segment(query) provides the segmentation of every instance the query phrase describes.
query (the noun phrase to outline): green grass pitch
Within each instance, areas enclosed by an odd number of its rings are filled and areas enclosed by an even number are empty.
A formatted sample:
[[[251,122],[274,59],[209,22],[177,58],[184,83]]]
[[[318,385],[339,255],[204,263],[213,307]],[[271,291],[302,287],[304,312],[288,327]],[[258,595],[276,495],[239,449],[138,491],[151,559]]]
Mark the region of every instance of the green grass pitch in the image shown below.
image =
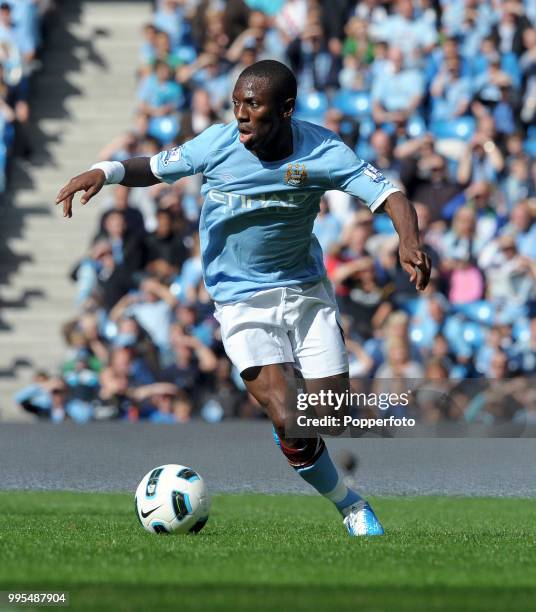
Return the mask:
[[[213,500],[211,517],[205,529],[197,536],[156,536],[142,531],[133,512],[133,496],[121,494],[77,493],[0,492],[0,590],[69,590],[72,609],[117,610],[292,610],[397,610],[534,610],[536,605],[536,500],[473,498],[410,497],[371,499],[388,532],[384,538],[349,538],[331,504],[318,497],[293,495],[217,495]],[[2,611],[15,609],[0,605]]]

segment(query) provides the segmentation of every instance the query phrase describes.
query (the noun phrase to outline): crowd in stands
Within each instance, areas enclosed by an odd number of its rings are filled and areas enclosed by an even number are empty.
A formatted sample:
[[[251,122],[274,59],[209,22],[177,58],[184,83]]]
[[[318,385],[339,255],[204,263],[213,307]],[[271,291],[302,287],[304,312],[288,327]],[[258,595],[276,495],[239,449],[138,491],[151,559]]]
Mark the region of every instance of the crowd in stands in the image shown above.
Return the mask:
[[[0,195],[6,190],[7,162],[15,156],[28,158],[32,152],[28,126],[30,115],[30,77],[39,65],[39,52],[41,48],[45,18],[51,13],[54,7],[53,0],[5,0],[0,3]]]
[[[421,417],[426,421],[454,420],[494,423],[509,420],[536,421],[536,399],[529,380],[536,371],[536,4],[531,0],[358,0],[247,0],[157,0],[152,21],[143,28],[139,59],[137,107],[131,132],[118,137],[101,151],[101,159],[122,160],[182,144],[215,122],[232,122],[231,91],[239,72],[257,60],[271,58],[286,62],[297,75],[299,90],[295,116],[333,129],[360,157],[374,164],[415,203],[422,240],[434,264],[431,284],[418,294],[397,260],[397,236],[386,214],[371,214],[361,203],[341,192],[326,192],[313,230],[323,247],[328,275],[334,285],[344,324],[352,377],[359,388],[377,389],[414,386],[421,396]],[[198,416],[212,422],[229,417],[257,417],[261,415],[224,353],[211,301],[202,283],[197,224],[201,204],[199,175],[173,184],[141,189],[107,188],[102,215],[86,256],[72,271],[81,316],[65,325],[64,334],[70,351],[60,375],[37,374],[35,384],[16,397],[21,407],[54,420],[108,418],[182,423]],[[411,413],[411,408],[390,405],[385,414]],[[439,401],[433,391],[448,391],[449,401]]]

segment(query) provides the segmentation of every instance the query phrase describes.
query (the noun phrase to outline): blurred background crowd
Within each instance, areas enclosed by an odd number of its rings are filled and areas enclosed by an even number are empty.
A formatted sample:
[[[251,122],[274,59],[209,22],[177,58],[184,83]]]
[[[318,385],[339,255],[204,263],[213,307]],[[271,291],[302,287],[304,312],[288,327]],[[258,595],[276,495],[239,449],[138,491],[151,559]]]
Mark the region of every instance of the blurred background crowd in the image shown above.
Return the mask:
[[[314,230],[323,248],[328,275],[334,285],[343,318],[354,386],[380,391],[415,387],[420,408],[391,406],[384,414],[408,414],[415,409],[426,421],[455,420],[491,423],[511,419],[536,421],[536,399],[529,380],[536,371],[536,5],[533,0],[360,0],[229,0],[157,0],[151,22],[140,33],[137,110],[129,133],[117,135],[100,153],[101,160],[121,160],[140,155],[149,156],[190,139],[215,122],[232,121],[231,91],[239,72],[257,60],[271,58],[285,62],[297,75],[299,90],[295,116],[333,129],[360,157],[374,164],[415,203],[422,238],[435,266],[428,290],[418,295],[398,263],[396,234],[386,214],[371,215],[361,203],[341,192],[325,193]],[[183,423],[198,416],[212,422],[231,417],[258,418],[261,414],[224,353],[211,301],[202,283],[197,222],[201,205],[199,176],[143,189],[109,187],[87,256],[72,268],[80,315],[63,326],[68,353],[60,373],[38,372],[33,385],[20,391],[16,399],[22,408],[55,421],[115,418]],[[24,81],[39,40],[35,23],[46,2],[20,1],[0,5],[0,47],[3,72],[1,110],[6,147],[13,122],[23,127],[27,104]],[[16,66],[23,76],[15,85],[8,84]]]
[[[30,76],[40,67],[39,52],[47,31],[47,21],[52,11],[53,0],[7,0],[0,2],[0,194],[4,192],[6,187],[6,169],[8,160],[15,156],[29,158],[32,152],[28,126],[30,114]]]

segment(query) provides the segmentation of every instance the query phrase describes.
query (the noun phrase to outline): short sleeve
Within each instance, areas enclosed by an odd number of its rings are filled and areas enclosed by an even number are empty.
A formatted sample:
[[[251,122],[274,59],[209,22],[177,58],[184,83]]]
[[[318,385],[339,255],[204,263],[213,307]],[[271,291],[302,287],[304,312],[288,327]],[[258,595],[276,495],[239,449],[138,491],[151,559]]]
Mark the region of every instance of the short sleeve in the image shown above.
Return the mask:
[[[381,172],[370,164],[365,162],[357,157],[350,148],[341,141],[335,145],[335,157],[337,164],[334,169],[334,164],[330,164],[330,177],[333,188],[343,191],[356,197],[365,203],[372,212],[376,211],[383,203],[388,196],[400,190],[387,180]]]
[[[204,171],[209,154],[214,147],[214,143],[221,129],[222,124],[217,124],[208,128],[196,137],[180,146],[167,150],[161,152],[153,156],[150,160],[151,170],[154,176],[162,181],[170,184],[184,177],[196,174]]]

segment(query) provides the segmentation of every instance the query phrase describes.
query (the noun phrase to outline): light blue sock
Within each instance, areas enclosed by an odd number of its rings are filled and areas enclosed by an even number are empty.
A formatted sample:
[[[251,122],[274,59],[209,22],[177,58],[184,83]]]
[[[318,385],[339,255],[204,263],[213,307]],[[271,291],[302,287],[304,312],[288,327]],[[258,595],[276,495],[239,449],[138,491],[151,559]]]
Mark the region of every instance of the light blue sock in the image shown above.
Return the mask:
[[[295,468],[298,474],[321,494],[332,502],[337,508],[341,514],[346,515],[345,511],[358,502],[362,501],[361,496],[356,492],[348,488],[341,477],[332,461],[327,448],[325,448],[321,455],[312,465],[302,468]]]
[[[348,488],[344,483],[331,459],[326,447],[323,452],[314,463],[306,467],[299,468],[294,468],[299,475],[322,495],[334,503],[341,514],[345,515],[351,506],[361,501],[364,501],[358,493]],[[273,428],[274,443],[281,448],[279,437]]]

